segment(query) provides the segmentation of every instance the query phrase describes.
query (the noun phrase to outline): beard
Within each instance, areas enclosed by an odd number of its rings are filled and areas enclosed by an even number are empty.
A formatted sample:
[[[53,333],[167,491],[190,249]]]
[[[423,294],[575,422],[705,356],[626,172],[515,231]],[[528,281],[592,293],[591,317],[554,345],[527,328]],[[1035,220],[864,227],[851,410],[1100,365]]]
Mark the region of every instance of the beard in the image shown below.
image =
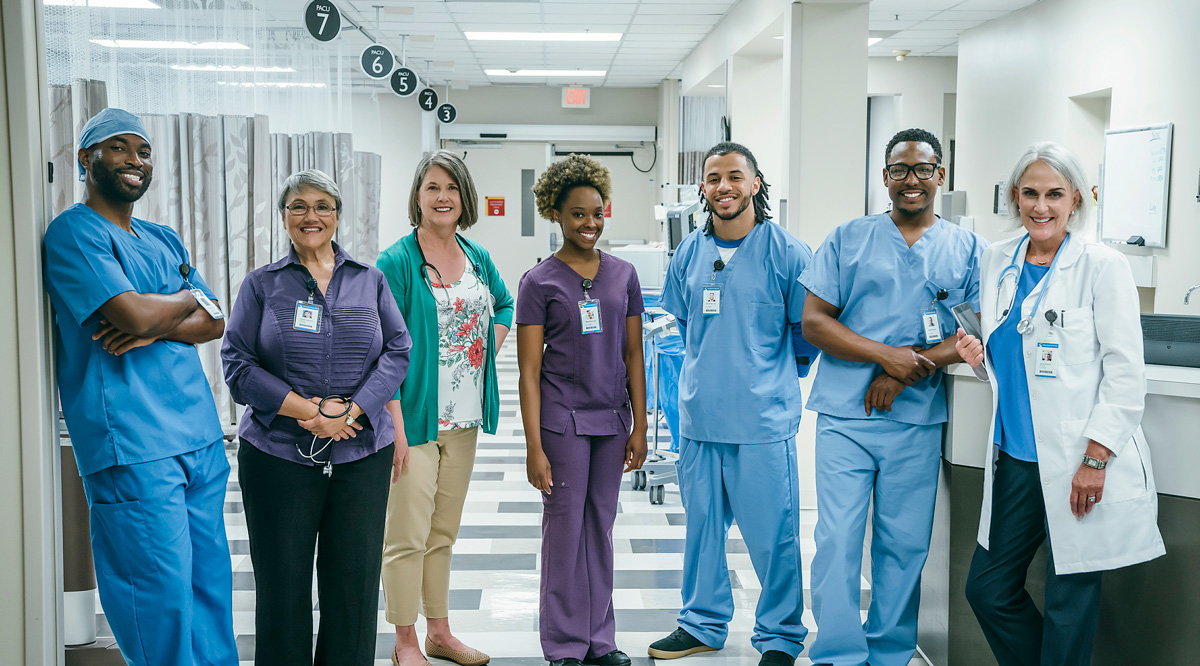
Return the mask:
[[[116,201],[131,203],[138,201],[146,192],[152,180],[150,175],[142,171],[143,179],[140,187],[134,188],[127,184],[121,177],[117,171],[108,169],[100,161],[92,161],[92,176],[100,190],[106,197]]]
[[[741,198],[741,204],[736,209],[727,214],[721,214],[718,209],[714,200],[708,200],[708,206],[713,215],[719,219],[726,221],[735,219],[739,216],[753,203],[751,199]]]

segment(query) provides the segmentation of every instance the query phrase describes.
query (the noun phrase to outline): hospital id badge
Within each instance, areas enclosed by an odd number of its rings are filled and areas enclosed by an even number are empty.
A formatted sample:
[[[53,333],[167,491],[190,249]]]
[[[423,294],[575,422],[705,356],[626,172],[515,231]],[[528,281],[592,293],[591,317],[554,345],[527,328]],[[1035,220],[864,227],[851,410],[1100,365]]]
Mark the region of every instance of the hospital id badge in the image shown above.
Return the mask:
[[[922,312],[922,322],[924,330],[926,344],[931,345],[941,342],[943,338],[940,327],[940,321],[937,312],[933,308]]]
[[[296,306],[293,329],[313,333],[319,333],[321,325],[322,309],[320,305],[309,302],[302,301],[298,301]]]
[[[1059,344],[1052,342],[1042,342],[1037,344],[1036,350],[1035,377],[1056,378],[1058,361],[1061,351]]]
[[[217,305],[210,299],[199,289],[194,287],[189,290],[199,305],[209,314],[212,319],[217,320],[224,318],[224,315]]]
[[[586,299],[578,302],[581,319],[581,334],[602,333],[602,325],[600,307],[599,301],[594,299]]]
[[[703,287],[702,314],[707,315],[720,315],[721,288],[717,284]]]

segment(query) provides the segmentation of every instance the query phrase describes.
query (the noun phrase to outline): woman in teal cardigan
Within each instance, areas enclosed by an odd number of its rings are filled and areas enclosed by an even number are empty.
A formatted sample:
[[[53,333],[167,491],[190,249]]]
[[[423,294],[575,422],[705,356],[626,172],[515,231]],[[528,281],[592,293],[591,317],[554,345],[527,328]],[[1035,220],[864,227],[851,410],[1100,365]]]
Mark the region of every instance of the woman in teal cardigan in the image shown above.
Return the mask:
[[[376,264],[386,277],[413,340],[410,369],[396,396],[402,406],[402,419],[396,416],[396,461],[388,507],[382,574],[387,620],[396,626],[396,646],[391,659],[396,666],[426,666],[414,626],[419,612],[427,617],[426,653],[468,666],[487,664],[489,656],[467,646],[452,635],[447,617],[451,550],[457,536],[480,428],[489,434],[496,431],[500,403],[494,355],[508,334],[513,318],[513,301],[486,249],[458,234],[478,220],[476,190],[464,162],[454,153],[440,151],[424,157],[416,170],[409,202],[409,218],[415,230],[380,254]]]

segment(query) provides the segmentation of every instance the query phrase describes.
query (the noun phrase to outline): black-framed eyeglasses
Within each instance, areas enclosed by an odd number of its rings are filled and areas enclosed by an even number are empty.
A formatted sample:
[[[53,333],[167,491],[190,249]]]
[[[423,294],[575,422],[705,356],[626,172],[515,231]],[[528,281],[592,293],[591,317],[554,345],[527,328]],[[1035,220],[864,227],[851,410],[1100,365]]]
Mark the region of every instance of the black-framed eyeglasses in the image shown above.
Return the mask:
[[[920,163],[913,165],[898,164],[888,165],[886,168],[889,178],[895,181],[901,181],[907,179],[910,172],[915,173],[919,180],[929,180],[936,174],[940,165],[933,163]]]
[[[314,206],[310,206],[301,202],[296,202],[286,207],[286,209],[292,216],[300,217],[306,214],[311,208],[318,217],[327,217],[333,214],[336,208],[326,203],[319,203]]]

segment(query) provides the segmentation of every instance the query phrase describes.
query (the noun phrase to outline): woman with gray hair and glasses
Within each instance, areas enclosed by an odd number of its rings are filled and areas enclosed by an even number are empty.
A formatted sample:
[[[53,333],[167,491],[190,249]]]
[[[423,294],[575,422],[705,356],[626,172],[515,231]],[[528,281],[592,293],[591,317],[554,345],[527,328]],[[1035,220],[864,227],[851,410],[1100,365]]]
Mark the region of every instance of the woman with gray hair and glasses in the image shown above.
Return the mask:
[[[1024,235],[991,245],[983,254],[980,291],[983,341],[959,331],[956,350],[971,367],[985,364],[995,389],[978,542],[966,584],[966,595],[1000,666],[1085,666],[1090,663],[1099,614],[1101,572],[1151,560],[1166,552],[1156,523],[1157,499],[1148,446],[1140,425],[1144,406],[1145,380],[1139,300],[1131,269],[1122,254],[1082,237],[1090,207],[1085,172],[1079,158],[1059,144],[1047,142],[1030,145],[1013,168],[1007,192],[1016,230],[1024,226]],[[1044,615],[1025,589],[1026,573],[1038,547],[1048,539]]]
[[[343,203],[335,183],[322,171],[306,170],[289,177],[277,202],[283,226],[292,240],[288,256],[246,275],[234,304],[222,348],[225,377],[236,402],[247,405],[239,427],[238,473],[248,530],[257,599],[255,666],[319,664],[373,665],[377,624],[378,589],[390,473],[395,440],[393,418],[400,406],[392,397],[407,373],[411,338],[381,271],[353,259],[333,241]],[[314,555],[321,617],[314,656],[311,589]]]
[[[457,537],[480,430],[495,434],[500,410],[495,357],[513,322],[513,301],[486,249],[457,233],[474,225],[478,218],[478,196],[464,161],[452,152],[440,151],[424,156],[415,173],[409,198],[409,220],[415,230],[380,254],[377,264],[385,276],[415,341],[412,368],[395,397],[402,403],[403,425],[397,420],[396,461],[388,512],[382,577],[387,621],[396,626],[396,647],[391,660],[399,666],[420,666],[426,663],[415,629],[418,612],[426,616],[425,653],[467,666],[479,666],[489,661],[489,656],[462,643],[449,629],[448,604],[451,551]]]

